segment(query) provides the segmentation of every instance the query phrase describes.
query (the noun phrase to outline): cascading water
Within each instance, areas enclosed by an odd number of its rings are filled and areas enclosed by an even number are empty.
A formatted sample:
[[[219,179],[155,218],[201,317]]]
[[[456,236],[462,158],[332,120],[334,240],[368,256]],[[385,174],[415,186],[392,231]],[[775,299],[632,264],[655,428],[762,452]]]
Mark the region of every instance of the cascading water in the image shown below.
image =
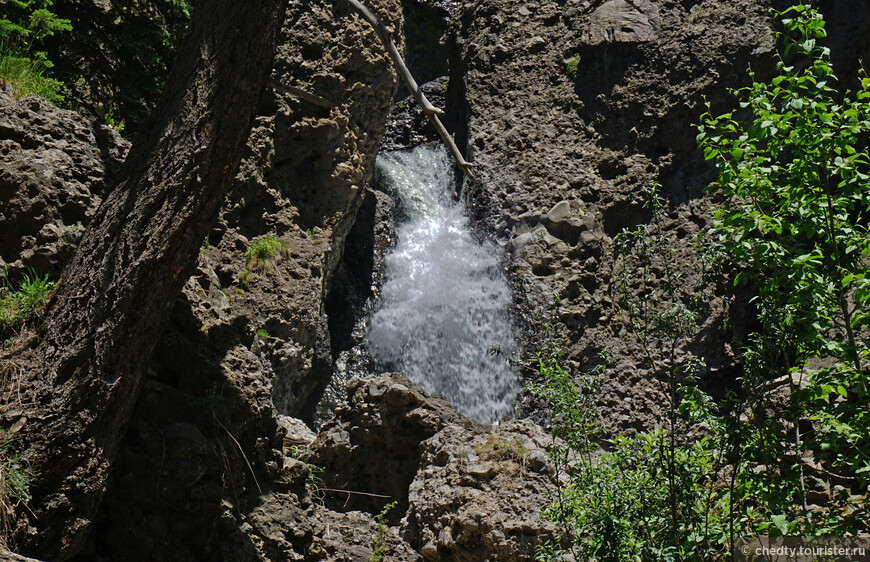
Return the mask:
[[[496,245],[473,235],[461,204],[454,199],[451,162],[442,148],[419,147],[410,152],[397,152],[378,156],[377,164],[385,180],[398,197],[405,219],[397,228],[398,245],[386,256],[386,280],[381,290],[381,303],[371,317],[366,347],[377,367],[399,371],[433,394],[442,394],[460,411],[481,422],[494,422],[511,413],[519,383],[508,358],[515,349],[510,313],[511,295],[507,281],[499,265],[499,251]]]

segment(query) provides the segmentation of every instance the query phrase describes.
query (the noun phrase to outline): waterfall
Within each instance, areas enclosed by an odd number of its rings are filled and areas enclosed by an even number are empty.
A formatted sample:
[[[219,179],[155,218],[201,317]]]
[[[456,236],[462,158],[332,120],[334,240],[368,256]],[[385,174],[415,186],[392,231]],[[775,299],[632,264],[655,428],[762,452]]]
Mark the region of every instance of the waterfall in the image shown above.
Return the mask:
[[[511,413],[520,382],[508,359],[516,350],[510,313],[511,297],[509,285],[499,262],[499,247],[473,234],[461,204],[455,200],[452,165],[443,148],[419,147],[409,152],[395,152],[378,156],[377,164],[384,180],[397,197],[403,219],[397,226],[397,244],[386,257],[386,279],[381,291],[381,302],[370,318],[367,348],[377,368],[398,371],[422,386],[429,393],[443,395],[461,412],[481,422],[494,422]]]

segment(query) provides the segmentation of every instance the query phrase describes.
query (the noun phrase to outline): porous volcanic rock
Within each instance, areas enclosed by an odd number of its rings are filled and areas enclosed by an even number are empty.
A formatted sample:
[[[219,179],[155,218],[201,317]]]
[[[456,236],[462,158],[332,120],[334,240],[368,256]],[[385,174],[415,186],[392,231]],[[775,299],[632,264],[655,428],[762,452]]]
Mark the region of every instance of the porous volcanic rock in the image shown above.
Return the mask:
[[[320,431],[312,447],[311,463],[323,468],[326,505],[337,511],[360,509],[377,514],[385,504],[396,500],[397,505],[389,514],[389,521],[400,529],[401,536],[426,560],[532,560],[537,545],[564,537],[558,525],[542,519],[540,510],[550,504],[555,487],[555,470],[547,458],[546,448],[553,438],[530,420],[515,420],[500,426],[479,424],[455,411],[443,398],[429,396],[416,384],[395,372],[351,380],[348,386],[348,401]]]
[[[508,249],[517,298],[527,308],[530,356],[540,349],[544,328],[535,318],[543,318],[554,327],[555,343],[566,352],[565,368],[579,375],[608,357],[598,400],[603,423],[614,433],[629,433],[658,424],[667,400],[662,381],[641,361],[643,346],[618,305],[622,275],[637,279],[638,273],[618,257],[614,237],[651,221],[643,188],[657,184],[667,204],[653,226],[675,250],[668,264],[684,278],[699,303],[700,328],[678,346],[678,363],[703,357],[707,367],[699,382],[716,395],[733,385],[740,371],[734,354],[752,323],[747,294],[736,293],[727,277],[708,278],[696,244],[710,226],[711,198],[703,193],[716,174],[696,147],[694,126],[708,100],[714,113],[732,105],[727,89],[748,85],[750,64],[760,79],[772,72],[776,42],[771,8],[783,7],[773,0],[752,0],[684,2],[679,0],[535,1],[495,0],[483,3],[465,1],[451,28],[451,68],[447,105],[464,113],[468,132],[458,129],[460,145],[466,145],[478,180],[465,188],[472,201],[473,215]],[[870,10],[865,2],[825,2],[820,7],[826,16],[833,61],[846,86],[856,77],[857,60],[868,53],[868,29],[854,23]]]
[[[55,107],[41,98],[34,96],[16,99],[0,85],[0,271],[7,271],[11,282],[15,282],[25,273],[32,271],[39,275],[48,275],[56,281],[71,256],[84,228],[98,208],[103,194],[112,184],[130,145],[114,129],[85,118],[75,112]]]
[[[307,554],[309,560],[327,560],[337,562],[354,562],[372,560],[377,552],[383,560],[399,562],[415,562],[423,559],[400,535],[398,527],[391,527],[377,521],[371,514],[357,511],[344,513],[321,508],[317,515],[322,531],[316,535],[314,541]]]
[[[397,513],[403,512],[407,506],[408,488],[417,473],[421,456],[421,443],[451,423],[468,428],[479,427],[478,423],[457,412],[442,398],[428,396],[419,385],[396,373],[391,373],[372,377],[350,379],[347,388],[348,402],[337,409],[333,418],[322,427],[312,447],[313,453],[312,462],[324,468],[323,478],[328,487],[383,496],[384,498],[353,494],[333,496],[327,504],[334,509],[361,509],[376,513],[391,500],[398,500]]]
[[[402,522],[402,534],[427,560],[496,561],[533,560],[538,546],[548,542],[558,543],[564,535],[558,524],[542,519],[541,510],[553,502],[556,473],[548,460],[546,448],[553,440],[541,427],[528,420],[514,420],[500,426],[472,431],[452,423],[423,443],[420,466],[409,490],[409,508]]]

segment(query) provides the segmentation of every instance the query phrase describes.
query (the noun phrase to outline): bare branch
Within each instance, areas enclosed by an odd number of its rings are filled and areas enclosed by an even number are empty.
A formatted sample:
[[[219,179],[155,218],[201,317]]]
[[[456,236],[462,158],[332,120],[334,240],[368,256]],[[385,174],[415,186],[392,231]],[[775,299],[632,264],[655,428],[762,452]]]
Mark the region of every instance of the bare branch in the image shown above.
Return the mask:
[[[392,496],[371,493],[355,491],[342,489],[324,488],[318,488],[319,491],[335,493],[359,495],[363,496],[390,499]]]
[[[445,113],[431,104],[420,89],[404,62],[387,29],[378,17],[358,0],[345,0],[357,13],[373,27],[384,46],[395,68],[404,81],[421,108],[427,116],[456,161],[458,165],[469,179],[474,179],[471,169],[472,164],[466,161],[439,118]]]

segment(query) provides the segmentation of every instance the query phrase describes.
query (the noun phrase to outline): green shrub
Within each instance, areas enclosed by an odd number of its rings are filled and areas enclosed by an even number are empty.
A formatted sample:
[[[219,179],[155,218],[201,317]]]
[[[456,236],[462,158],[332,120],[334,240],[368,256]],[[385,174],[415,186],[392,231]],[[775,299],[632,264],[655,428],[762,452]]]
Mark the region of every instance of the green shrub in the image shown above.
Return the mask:
[[[269,259],[286,251],[286,246],[278,239],[274,237],[264,237],[254,241],[246,252],[246,267],[251,271],[256,271],[266,266]]]
[[[395,501],[386,505],[376,517],[375,532],[373,551],[368,558],[369,562],[381,562],[386,554],[390,552],[390,547],[387,541],[389,534],[389,529],[387,525],[387,518],[390,511],[399,503]]]
[[[47,75],[54,65],[46,51],[42,49],[44,40],[58,33],[67,32],[72,29],[70,21],[59,17],[50,10],[54,0],[13,0],[4,4],[4,18],[0,19],[0,81],[9,87],[19,96],[34,94],[44,97],[53,103],[60,103],[63,99],[63,83]]]
[[[715,117],[708,106],[699,127],[698,141],[707,159],[716,162],[720,176],[715,188],[725,196],[712,232],[716,247],[741,269],[735,283],[746,282],[758,292],[754,300],[762,329],[751,336],[743,353],[745,398],[752,424],[736,424],[746,445],[741,451],[734,489],[749,530],[783,529],[806,534],[851,532],[865,528],[870,514],[865,496],[870,471],[870,381],[867,368],[870,357],[870,241],[866,218],[870,207],[870,78],[862,74],[857,92],[837,93],[829,50],[821,44],[826,35],[822,14],[803,3],[783,11],[785,55],[795,52],[797,60],[788,63],[780,57],[775,77],[734,92],[738,109]],[[804,485],[805,457],[822,464],[823,474],[837,474],[851,484],[852,494],[864,495],[864,501],[852,501],[847,490],[822,510],[809,509]],[[787,381],[788,399],[779,409],[784,416],[771,416],[770,380],[780,378]],[[822,360],[832,367],[812,368]],[[748,120],[737,117],[748,112]]]
[[[677,439],[669,428],[660,428],[626,437],[603,439],[603,431],[596,421],[595,401],[604,365],[576,381],[563,370],[557,357],[544,355],[538,358],[542,383],[531,387],[532,393],[546,401],[553,424],[554,441],[549,448],[550,458],[556,468],[558,486],[556,500],[542,512],[545,517],[568,525],[570,550],[576,560],[708,560],[725,551],[727,525],[727,507],[713,487],[721,451],[716,440],[702,432],[690,438],[684,433]],[[696,425],[708,429],[717,423],[709,408],[709,400],[695,389],[682,389],[685,396],[679,407]],[[550,544],[538,548],[538,560],[561,560],[560,547]]]

